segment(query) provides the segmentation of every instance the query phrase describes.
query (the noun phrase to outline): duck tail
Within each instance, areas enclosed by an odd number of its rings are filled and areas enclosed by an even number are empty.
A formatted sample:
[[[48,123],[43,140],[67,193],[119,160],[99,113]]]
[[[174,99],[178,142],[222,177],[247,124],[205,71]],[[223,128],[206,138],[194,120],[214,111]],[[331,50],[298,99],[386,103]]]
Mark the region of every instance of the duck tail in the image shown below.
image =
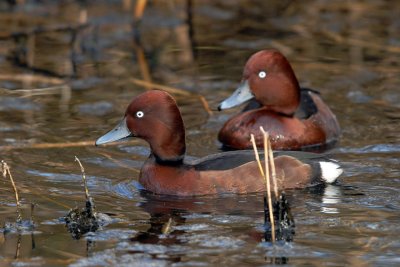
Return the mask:
[[[337,179],[343,172],[343,170],[340,166],[340,165],[334,162],[330,161],[321,161],[319,162],[321,173],[321,178],[324,182],[329,183],[334,183]]]

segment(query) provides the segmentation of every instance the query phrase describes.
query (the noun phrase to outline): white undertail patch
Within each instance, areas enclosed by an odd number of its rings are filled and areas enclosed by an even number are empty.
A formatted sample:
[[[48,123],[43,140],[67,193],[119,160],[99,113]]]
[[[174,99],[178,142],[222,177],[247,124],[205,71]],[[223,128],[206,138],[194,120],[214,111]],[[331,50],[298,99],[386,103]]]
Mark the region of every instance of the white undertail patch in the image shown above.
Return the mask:
[[[331,162],[326,162],[320,161],[322,162],[319,162],[321,170],[321,178],[327,183],[332,183],[336,181],[339,176],[343,173],[343,169],[339,166],[341,165]]]

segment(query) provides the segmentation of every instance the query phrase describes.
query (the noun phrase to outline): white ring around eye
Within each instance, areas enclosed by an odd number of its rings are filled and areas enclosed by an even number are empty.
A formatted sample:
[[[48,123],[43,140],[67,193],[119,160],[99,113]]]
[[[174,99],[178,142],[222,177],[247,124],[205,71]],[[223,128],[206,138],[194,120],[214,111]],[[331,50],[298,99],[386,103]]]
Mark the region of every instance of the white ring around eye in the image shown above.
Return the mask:
[[[137,111],[136,116],[138,118],[142,118],[144,115],[143,111]]]
[[[266,72],[264,71],[260,71],[258,74],[259,78],[263,78],[262,79],[266,77]]]

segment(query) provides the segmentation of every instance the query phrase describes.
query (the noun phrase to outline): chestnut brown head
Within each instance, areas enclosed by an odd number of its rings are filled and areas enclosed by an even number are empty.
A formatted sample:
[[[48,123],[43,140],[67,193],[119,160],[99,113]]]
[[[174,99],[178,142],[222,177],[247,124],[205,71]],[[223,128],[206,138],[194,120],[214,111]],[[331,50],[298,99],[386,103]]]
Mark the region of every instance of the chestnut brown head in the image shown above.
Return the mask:
[[[174,99],[167,92],[156,90],[151,90],[141,94],[133,99],[126,110],[124,119],[112,130],[105,135],[101,137],[96,141],[96,145],[107,143],[131,136],[141,138],[147,141],[150,145],[153,154],[159,159],[163,161],[173,161],[182,159],[185,152],[185,133],[183,121],[179,110]]]
[[[244,68],[241,84],[233,94],[233,95],[220,104],[219,109],[227,109],[238,105],[254,97],[260,103],[271,110],[288,115],[293,115],[299,105],[300,95],[299,85],[292,68],[287,60],[279,51],[273,50],[262,50],[252,55],[247,62]]]

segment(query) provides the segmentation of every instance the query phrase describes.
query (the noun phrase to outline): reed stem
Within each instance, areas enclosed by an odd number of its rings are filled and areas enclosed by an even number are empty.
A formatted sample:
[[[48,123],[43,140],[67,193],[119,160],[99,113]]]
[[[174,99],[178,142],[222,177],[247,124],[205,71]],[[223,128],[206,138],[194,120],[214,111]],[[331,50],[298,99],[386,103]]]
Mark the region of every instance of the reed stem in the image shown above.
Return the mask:
[[[85,172],[84,168],[79,159],[76,155],[75,157],[75,161],[77,161],[80,166],[82,175],[82,178],[84,185],[86,200],[89,201],[90,199],[90,195],[88,190],[87,185],[86,179]]]
[[[3,160],[1,161],[2,169],[2,173],[4,178],[7,178],[7,173],[8,175],[10,180],[15,194],[16,204],[17,215],[17,219],[16,221],[18,224],[22,222],[22,218],[20,210],[20,204],[18,192],[9,168],[8,164]]]
[[[268,144],[268,149],[265,151],[268,151],[269,165],[270,163],[272,181],[274,188],[275,198],[278,199],[278,188],[276,176],[275,162],[274,161],[273,152],[270,139],[268,136],[267,140]],[[262,126],[260,128],[264,136],[265,134],[269,136],[267,132],[264,130]],[[266,156],[267,158],[267,155]]]
[[[266,172],[265,179],[266,187],[267,191],[267,195],[269,215],[271,227],[271,232],[272,242],[276,241],[275,240],[275,225],[273,213],[272,199],[271,192],[270,172],[269,169],[270,161],[274,161],[273,156],[271,159],[270,156],[269,157],[270,153],[268,142],[269,144],[269,135],[268,133],[264,131],[263,127],[260,127],[260,129],[263,134],[264,150],[265,158],[264,163],[265,161],[265,174]]]
[[[256,145],[254,136],[255,135],[251,134],[251,141],[253,146],[254,154],[255,152],[256,161],[257,161],[260,172],[263,178],[265,177],[264,171],[262,166],[261,163],[259,156],[258,150]]]
[[[254,135],[252,133],[251,135],[251,140],[256,160],[261,174],[264,179],[264,183],[266,188],[267,193],[264,192],[264,208],[265,206],[265,199],[268,199],[268,209],[271,226],[271,232],[272,242],[275,242],[275,226],[273,214],[273,209],[272,205],[271,192],[269,177],[268,162],[268,156],[269,154],[267,150],[268,149],[268,145],[265,141],[268,140],[268,135],[264,135],[265,162],[265,168],[266,168],[265,172],[264,172],[259,156],[257,147],[255,141]],[[265,212],[265,207],[264,210]]]

